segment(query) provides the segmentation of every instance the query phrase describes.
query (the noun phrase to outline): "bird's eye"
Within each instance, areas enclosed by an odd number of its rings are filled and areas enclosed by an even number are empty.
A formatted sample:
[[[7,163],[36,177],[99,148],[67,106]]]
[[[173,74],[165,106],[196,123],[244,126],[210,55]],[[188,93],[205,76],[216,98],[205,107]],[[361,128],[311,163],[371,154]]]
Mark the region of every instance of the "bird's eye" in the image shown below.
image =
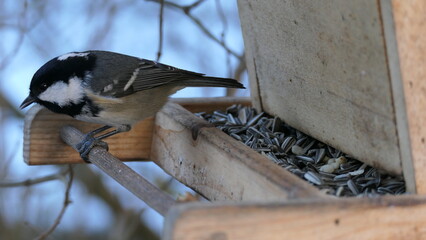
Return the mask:
[[[47,83],[43,83],[40,85],[40,89],[43,91],[47,89],[48,87]]]

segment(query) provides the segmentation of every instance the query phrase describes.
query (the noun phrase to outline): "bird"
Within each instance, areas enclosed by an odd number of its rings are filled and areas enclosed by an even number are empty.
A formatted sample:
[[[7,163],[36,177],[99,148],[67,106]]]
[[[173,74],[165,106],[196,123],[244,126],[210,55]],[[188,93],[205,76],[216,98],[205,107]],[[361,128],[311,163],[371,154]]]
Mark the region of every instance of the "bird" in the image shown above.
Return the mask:
[[[242,84],[234,79],[206,76],[200,73],[185,70],[150,60],[108,51],[91,50],[80,52],[70,52],[51,59],[38,69],[33,76],[29,88],[29,94],[19,107],[23,109],[34,103],[41,105],[55,113],[68,115],[78,120],[105,125],[89,132],[76,147],[84,161],[88,161],[88,155],[93,146],[100,146],[108,149],[108,145],[101,140],[119,133],[130,131],[134,124],[144,119],[155,115],[167,102],[170,95],[186,87],[210,87],[245,88]],[[105,132],[112,128],[113,130]]]

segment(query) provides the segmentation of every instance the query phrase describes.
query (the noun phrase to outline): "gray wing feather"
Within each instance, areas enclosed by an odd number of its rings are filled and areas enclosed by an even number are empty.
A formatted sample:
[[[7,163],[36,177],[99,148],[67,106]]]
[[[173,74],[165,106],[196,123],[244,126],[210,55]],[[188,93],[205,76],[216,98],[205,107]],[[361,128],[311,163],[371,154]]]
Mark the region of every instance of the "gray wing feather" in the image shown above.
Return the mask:
[[[106,96],[121,97],[126,96],[135,92],[154,88],[166,85],[183,86],[181,87],[189,86],[220,87],[244,88],[240,83],[233,79],[223,78],[208,77],[203,74],[184,70],[167,65],[144,59],[141,59],[119,54],[107,52],[102,52],[101,57],[97,60],[105,66],[105,65],[110,67],[103,72],[98,74],[93,78],[108,78],[112,81],[104,81],[104,84],[94,84],[100,94]]]

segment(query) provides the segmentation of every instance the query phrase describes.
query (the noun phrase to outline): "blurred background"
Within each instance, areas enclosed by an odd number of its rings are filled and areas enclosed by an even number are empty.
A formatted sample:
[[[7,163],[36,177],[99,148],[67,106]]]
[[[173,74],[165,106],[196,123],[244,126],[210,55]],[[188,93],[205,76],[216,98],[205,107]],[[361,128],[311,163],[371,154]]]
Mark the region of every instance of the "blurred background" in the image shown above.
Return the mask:
[[[73,180],[69,191],[70,170],[68,166],[27,166],[23,161],[23,125],[24,113],[18,107],[28,93],[29,84],[35,71],[51,58],[71,51],[108,50],[159,61],[176,67],[220,77],[232,77],[242,81],[247,88],[247,75],[244,62],[244,49],[239,20],[236,0],[166,1],[148,0],[41,0],[35,1],[13,0],[1,0],[0,5],[0,175],[0,239],[159,239],[162,230],[163,218],[133,195],[91,165],[73,165]],[[128,163],[132,168],[175,197],[190,190],[172,179],[154,164],[147,162]],[[249,96],[248,89],[234,92],[214,88],[186,88],[172,97],[209,97],[230,95]],[[71,203],[64,207],[64,199]]]

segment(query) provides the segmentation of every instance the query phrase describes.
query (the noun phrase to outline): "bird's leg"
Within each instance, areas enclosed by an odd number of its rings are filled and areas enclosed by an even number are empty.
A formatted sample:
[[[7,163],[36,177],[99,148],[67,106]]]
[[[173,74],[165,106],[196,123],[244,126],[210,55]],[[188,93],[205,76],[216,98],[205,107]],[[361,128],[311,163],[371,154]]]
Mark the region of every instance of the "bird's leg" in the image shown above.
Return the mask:
[[[118,127],[114,130],[99,136],[96,137],[94,136],[109,129],[113,127],[107,125],[100,128],[94,130],[86,134],[83,140],[76,146],[80,154],[80,155],[84,161],[89,162],[88,159],[88,155],[92,148],[96,146],[98,146],[104,148],[108,151],[108,144],[105,142],[101,141],[101,140],[114,135],[121,132],[125,132],[130,130],[132,128],[128,125],[123,125],[119,127]]]
[[[101,140],[114,135],[122,132],[127,132],[131,130],[131,126],[129,125],[122,125],[118,127],[114,130],[97,137],[98,140]]]
[[[79,151],[80,155],[84,161],[89,162],[88,159],[88,155],[91,149],[95,146],[99,146],[104,148],[108,150],[108,146],[107,143],[101,141],[96,138],[95,135],[107,130],[111,128],[111,126],[105,126],[101,127],[94,130],[86,134],[85,135],[82,141],[76,145],[77,150]]]

